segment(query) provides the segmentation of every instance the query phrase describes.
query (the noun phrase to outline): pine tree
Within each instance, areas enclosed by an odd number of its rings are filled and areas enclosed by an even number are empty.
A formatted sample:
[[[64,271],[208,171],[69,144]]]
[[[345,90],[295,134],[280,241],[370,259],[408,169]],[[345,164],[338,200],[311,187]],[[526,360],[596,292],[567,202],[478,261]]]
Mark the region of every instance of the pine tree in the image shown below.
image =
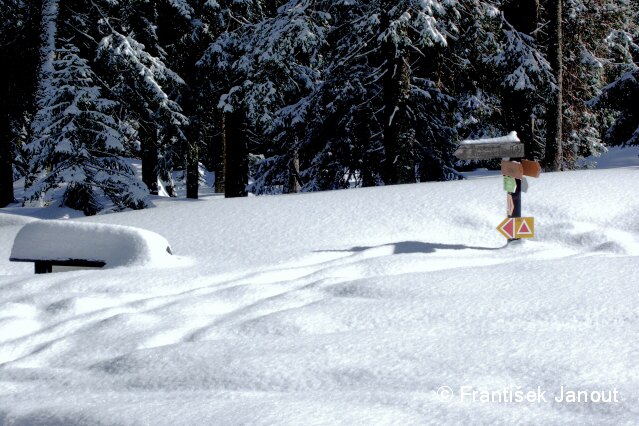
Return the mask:
[[[116,103],[101,96],[101,88],[96,85],[96,77],[86,60],[78,56],[79,51],[73,44],[56,50],[39,96],[38,109],[33,125],[33,139],[28,146],[31,156],[29,185],[26,189],[25,196],[28,200],[39,200],[46,204],[61,198],[61,205],[82,211],[88,215],[93,215],[107,206],[106,200],[110,201],[115,209],[144,207],[147,193],[137,180],[132,169],[117,156],[124,155],[123,137],[118,128],[118,123],[111,115]]]
[[[625,72],[632,69],[633,51],[639,53],[634,34],[639,23],[636,19],[639,12],[637,2],[604,0],[586,2],[579,0],[572,0],[566,3],[564,18],[566,29],[564,37],[564,71],[568,77],[564,83],[564,104],[563,133],[564,149],[563,154],[564,168],[575,168],[580,158],[597,155],[606,150],[602,142],[603,127],[605,120],[606,112],[594,110],[587,107],[586,102],[599,94],[602,88]]]
[[[189,119],[189,125],[185,127],[186,138],[183,142],[182,154],[186,170],[187,198],[197,198],[201,179],[200,172],[200,161],[204,162],[208,169],[215,172],[215,182],[218,187],[223,183],[223,169],[218,166],[224,160],[220,158],[219,139],[220,131],[219,114],[216,114],[215,106],[206,95],[208,81],[197,64],[208,47],[215,39],[219,30],[215,24],[217,16],[216,9],[219,5],[215,6],[210,2],[192,2],[171,0],[159,13],[158,32],[162,37],[160,41],[166,53],[167,65],[181,76],[185,82],[180,88],[180,101],[184,115]],[[177,17],[170,9],[179,11]]]
[[[183,113],[182,107],[178,104],[179,88],[184,85],[184,81],[175,71],[168,67],[163,59],[165,52],[158,39],[156,22],[158,18],[157,4],[140,0],[130,0],[117,5],[106,5],[99,9],[102,25],[102,37],[97,48],[96,56],[112,91],[124,107],[125,118],[134,125],[140,145],[143,180],[152,195],[158,195],[158,178],[162,178],[172,186],[171,173],[180,149],[186,139],[185,128],[188,124],[188,119]],[[187,4],[180,1],[177,6]]]
[[[458,178],[456,167],[467,167],[451,157],[459,138],[496,136],[516,129],[526,144],[526,156],[542,158],[546,141],[546,167],[574,168],[578,159],[606,149],[602,143],[636,143],[636,114],[628,95],[635,93],[639,29],[637,0],[536,0],[400,1],[222,0],[201,2],[194,0],[93,0],[44,0],[41,6],[20,0],[8,0],[0,15],[0,54],[12,76],[2,87],[0,130],[0,204],[11,202],[14,174],[24,170],[21,160],[30,161],[26,183],[29,198],[59,202],[93,213],[112,203],[116,209],[143,206],[137,181],[121,158],[142,158],[142,180],[153,194],[159,193],[159,180],[173,196],[172,171],[186,169],[187,197],[198,197],[201,161],[216,174],[216,188],[228,196],[322,190]],[[32,104],[38,75],[37,115]],[[38,29],[41,37],[39,57],[35,49]],[[27,151],[20,148],[21,140],[30,140]],[[605,135],[604,128],[616,117],[617,121]]]
[[[547,129],[544,163],[546,170],[553,171],[557,171],[562,170],[563,166],[563,74],[563,46],[564,42],[563,37],[563,0],[553,0],[548,3],[549,25],[548,58],[554,74],[555,86],[547,108],[547,121],[546,125]]]
[[[269,154],[258,171],[255,187],[268,192],[283,184],[288,192],[291,183],[297,181],[303,191],[314,191],[349,187],[352,180],[357,185],[373,185],[381,183],[379,166],[383,159],[382,154],[380,122],[373,112],[377,110],[379,83],[371,77],[374,73],[373,66],[369,61],[373,55],[367,52],[363,45],[368,28],[363,21],[361,8],[348,4],[331,7],[325,4],[319,11],[331,10],[331,15],[326,15],[325,30],[315,32],[323,36],[315,46],[315,57],[323,59],[312,66],[316,75],[308,81],[313,82],[306,94],[280,111],[274,138],[278,143]],[[361,53],[366,55],[354,56]]]
[[[589,101],[589,105],[599,111],[614,111],[616,115],[612,124],[605,132],[603,136],[603,141],[612,146],[620,146],[639,145],[639,110],[635,104],[639,96],[639,1],[634,1],[623,1],[619,7],[625,6],[621,25],[611,31],[606,38],[607,45],[611,51],[611,57],[615,59],[612,64],[624,64],[620,67],[616,66],[617,70],[622,72],[621,76],[602,89],[601,93]]]
[[[275,143],[258,169],[252,189],[259,193],[285,191],[291,175],[298,174],[298,168],[291,165],[299,155],[299,175],[305,191],[345,188],[354,184],[368,186],[395,181],[393,175],[401,176],[406,181],[415,182],[417,168],[420,180],[444,180],[456,177],[452,156],[456,139],[457,101],[455,95],[456,82],[452,72],[459,64],[450,60],[444,63],[445,53],[450,47],[443,34],[455,31],[462,13],[466,19],[479,15],[486,18],[495,10],[480,2],[449,9],[437,3],[402,2],[396,10],[387,3],[378,2],[332,5],[323,11],[331,11],[324,32],[325,43],[318,46],[322,61],[315,66],[319,77],[311,90],[302,97],[291,96],[294,101],[280,111],[273,139]],[[380,13],[386,7],[390,13],[387,24],[380,20]],[[460,54],[465,49],[455,46]],[[316,1],[315,9],[322,8]]]
[[[245,196],[248,182],[248,165],[249,145],[259,150],[267,151],[273,147],[263,143],[263,138],[275,134],[275,129],[282,120],[282,111],[302,95],[311,90],[318,75],[312,64],[317,63],[317,46],[321,45],[323,37],[321,6],[309,1],[291,0],[278,7],[263,8],[258,2],[244,11],[247,23],[233,31],[223,33],[210,46],[200,62],[201,66],[209,71],[210,75],[220,76],[212,91],[211,96],[219,96],[218,106],[225,114],[224,126],[225,132],[225,192],[227,196]],[[264,15],[258,15],[253,12],[259,9],[264,11]]]
[[[639,68],[625,74],[616,81],[603,89],[602,93],[591,101],[590,105],[599,108],[604,108],[613,110],[619,112],[613,124],[606,132],[604,136],[604,141],[612,146],[620,146],[639,145],[639,109],[637,108],[636,101],[639,95]]]
[[[4,2],[0,12],[0,63],[2,63],[3,79],[0,89],[0,208],[14,201],[14,177],[21,174],[22,165],[18,163],[18,151],[21,147],[16,142],[24,139],[24,128],[28,126],[37,84],[37,69],[39,49],[40,9],[37,4],[20,0],[9,0]]]
[[[545,150],[545,142],[541,130],[545,130],[546,114],[548,99],[556,86],[556,77],[537,36],[541,23],[541,6],[539,0],[528,0],[523,2],[513,1],[503,5],[502,37],[500,53],[490,61],[500,68],[500,76],[504,71],[506,75],[503,81],[502,106],[506,112],[504,133],[515,130],[526,147],[526,156],[531,159],[541,159]]]

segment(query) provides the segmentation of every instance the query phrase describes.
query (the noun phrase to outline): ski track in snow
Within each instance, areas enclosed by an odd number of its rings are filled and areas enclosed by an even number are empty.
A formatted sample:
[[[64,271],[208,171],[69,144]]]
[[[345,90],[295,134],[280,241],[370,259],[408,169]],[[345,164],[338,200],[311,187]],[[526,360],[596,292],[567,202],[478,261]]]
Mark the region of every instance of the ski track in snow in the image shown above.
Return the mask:
[[[29,218],[0,214],[0,425],[174,424],[567,424],[634,424],[639,417],[639,269],[639,208],[637,188],[617,185],[636,178],[637,169],[543,175],[524,196],[524,213],[536,217],[537,239],[506,245],[494,229],[503,211],[499,179],[368,189],[333,193],[170,205],[149,210],[81,219],[90,222],[126,224],[146,228],[167,237],[175,252],[191,260],[189,265],[166,268],[134,267],[33,276],[28,266],[6,263],[12,238]],[[621,401],[613,404],[442,402],[434,392],[441,386],[496,390],[512,387],[558,391],[561,385],[580,390],[618,389]]]

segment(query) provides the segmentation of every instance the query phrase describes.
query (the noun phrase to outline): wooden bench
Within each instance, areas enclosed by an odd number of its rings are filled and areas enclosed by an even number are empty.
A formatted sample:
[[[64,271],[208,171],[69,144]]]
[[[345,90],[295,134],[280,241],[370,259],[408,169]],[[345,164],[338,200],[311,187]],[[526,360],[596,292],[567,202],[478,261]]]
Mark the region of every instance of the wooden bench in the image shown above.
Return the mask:
[[[16,234],[9,261],[18,262],[33,262],[36,275],[78,269],[145,265],[151,262],[166,264],[172,254],[171,248],[165,238],[151,231],[133,227],[66,220],[44,220],[29,222]]]

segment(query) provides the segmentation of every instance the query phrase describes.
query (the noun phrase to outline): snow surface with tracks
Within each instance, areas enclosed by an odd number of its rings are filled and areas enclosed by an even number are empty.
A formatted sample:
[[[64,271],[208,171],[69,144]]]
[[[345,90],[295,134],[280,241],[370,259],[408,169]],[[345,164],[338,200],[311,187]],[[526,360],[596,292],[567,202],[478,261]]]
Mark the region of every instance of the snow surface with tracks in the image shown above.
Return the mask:
[[[176,256],[172,266],[138,265],[95,271],[78,271],[34,276],[30,265],[7,262],[13,239],[23,225],[35,219],[19,215],[36,211],[15,208],[0,210],[0,425],[383,424],[636,424],[639,414],[639,189],[636,185],[639,167],[621,169],[542,174],[523,197],[523,214],[536,217],[536,239],[507,245],[495,228],[504,217],[506,201],[500,178],[351,190],[326,193],[204,201],[157,200],[157,208],[71,220],[139,227],[165,236]],[[478,391],[545,390],[547,402],[481,402],[460,398],[462,386]],[[561,388],[591,392],[618,391],[618,403],[554,401]],[[454,392],[452,401],[443,400],[436,391],[446,385]],[[59,208],[58,217],[71,213]]]

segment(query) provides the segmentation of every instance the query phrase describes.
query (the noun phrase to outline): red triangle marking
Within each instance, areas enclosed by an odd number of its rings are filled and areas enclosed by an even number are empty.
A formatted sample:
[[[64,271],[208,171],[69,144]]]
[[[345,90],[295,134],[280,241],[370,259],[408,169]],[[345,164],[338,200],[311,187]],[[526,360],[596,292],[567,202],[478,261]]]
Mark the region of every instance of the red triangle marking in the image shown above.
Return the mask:
[[[502,230],[511,238],[514,238],[514,219],[511,218],[507,223],[502,226]]]
[[[521,225],[520,228],[517,233],[520,234],[531,234],[531,232],[525,220],[523,220]]]

